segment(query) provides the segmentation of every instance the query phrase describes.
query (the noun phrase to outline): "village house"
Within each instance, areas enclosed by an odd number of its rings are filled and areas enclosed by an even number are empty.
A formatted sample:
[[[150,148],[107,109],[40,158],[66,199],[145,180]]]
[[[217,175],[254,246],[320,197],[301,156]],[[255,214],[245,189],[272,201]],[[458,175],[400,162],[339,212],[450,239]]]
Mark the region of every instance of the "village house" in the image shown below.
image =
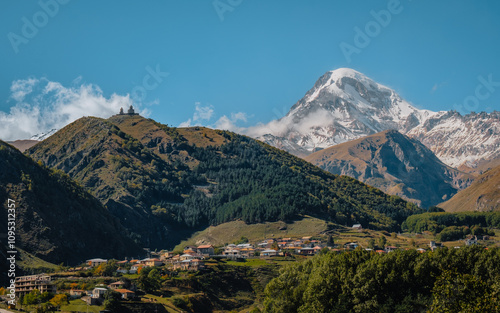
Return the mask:
[[[148,258],[141,260],[140,263],[147,267],[153,267],[162,266],[163,264],[163,263],[160,259],[154,258]]]
[[[255,254],[255,249],[251,248],[244,248],[240,250],[240,252],[241,256],[247,258],[253,257]]]
[[[363,229],[361,224],[354,224],[352,227],[352,229],[357,230],[361,230]]]
[[[87,293],[83,290],[75,289],[71,289],[69,293],[71,298],[73,299],[80,298],[86,294]]]
[[[314,249],[309,247],[304,247],[300,249],[297,252],[298,254],[303,255],[314,255],[315,253]]]
[[[344,246],[344,248],[351,250],[353,250],[357,248],[358,247],[358,243],[354,242],[350,242],[352,243],[346,243]]]
[[[164,261],[173,257],[174,255],[174,253],[167,251],[163,253],[162,253],[160,257],[160,260]]]
[[[199,259],[185,259],[187,260],[178,261],[171,264],[171,270],[190,271],[197,271],[201,270],[205,268],[205,266],[204,262]]]
[[[284,241],[280,241],[277,243],[279,248],[285,248],[288,244],[288,242]]]
[[[278,254],[276,250],[271,249],[267,249],[262,251],[261,250],[260,256],[263,257],[270,257],[277,256]]]
[[[175,263],[179,261],[180,261],[180,255],[175,255],[170,258],[166,260],[166,263],[167,265]]]
[[[236,249],[228,249],[223,251],[223,255],[227,257],[241,257],[240,251]]]
[[[95,299],[98,298],[103,298],[105,293],[109,290],[107,288],[97,287],[92,290],[92,294],[91,297]]]
[[[15,293],[17,297],[26,295],[35,289],[38,289],[41,293],[45,292],[56,293],[57,289],[55,285],[52,282],[51,276],[44,274],[38,274],[40,275],[21,276],[15,277]]]
[[[198,258],[196,256],[192,254],[186,254],[188,253],[181,255],[180,255],[179,259],[181,260],[179,261],[190,260]]]
[[[135,297],[135,292],[132,291],[127,289],[115,289],[115,291],[121,294],[122,299],[129,300],[134,299]]]
[[[197,251],[198,253],[203,255],[207,257],[214,254],[214,247],[211,245],[201,245],[197,247]]]
[[[275,239],[268,239],[264,240],[260,243],[257,246],[264,249],[270,249],[276,241]]]
[[[106,264],[108,261],[107,259],[95,258],[94,259],[90,259],[86,261],[86,264],[90,266],[90,267],[94,267],[98,266],[102,264]]]
[[[186,255],[190,255],[192,259],[193,258],[204,258],[204,255],[198,253],[197,248],[193,248],[195,249],[185,249],[183,252],[182,256]]]
[[[398,248],[394,246],[386,246],[385,249],[386,252],[392,252],[396,250],[398,250]]]
[[[144,266],[145,265],[139,264],[134,264],[134,266],[133,264],[128,272],[131,274],[134,274],[138,272],[140,268]]]
[[[442,243],[437,243],[434,241],[430,241],[429,246],[432,252],[433,251],[436,249],[438,249],[442,247]]]
[[[240,244],[236,245],[236,249],[242,249],[253,248],[253,245],[248,243],[242,243],[244,244]]]
[[[465,240],[465,244],[466,246],[470,246],[473,245],[478,244],[478,241],[477,236],[473,236],[475,237],[468,238]]]
[[[298,254],[305,255],[314,255],[320,252],[322,248],[320,246],[316,246],[312,248],[310,247],[306,247],[300,248],[297,252]]]
[[[113,283],[112,283],[108,285],[109,288],[113,290],[118,289],[125,288],[123,287],[127,284],[126,283],[122,281],[118,281]]]
[[[183,253],[198,253],[197,248],[196,246],[186,246],[183,251]],[[187,252],[188,251],[190,252]]]

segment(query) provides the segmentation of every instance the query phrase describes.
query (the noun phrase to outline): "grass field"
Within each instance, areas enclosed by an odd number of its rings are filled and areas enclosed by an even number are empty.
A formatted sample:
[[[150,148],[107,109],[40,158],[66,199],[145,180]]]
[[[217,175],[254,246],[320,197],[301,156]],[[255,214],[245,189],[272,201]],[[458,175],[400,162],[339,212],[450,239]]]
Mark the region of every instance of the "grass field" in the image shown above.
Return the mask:
[[[87,306],[87,305],[83,300],[77,299],[75,300],[71,300],[69,305],[62,306],[61,309],[62,312],[87,312],[87,308],[89,312],[98,313],[105,308],[102,306]]]
[[[297,237],[318,235],[328,229],[326,221],[311,217],[304,217],[303,219],[287,224],[283,222],[273,222],[254,224],[246,224],[242,221],[235,221],[221,224],[216,226],[212,226],[202,231],[196,233],[190,238],[182,242],[173,249],[176,250],[181,250],[187,245],[192,245],[211,244],[215,246],[221,246],[239,240],[242,236],[248,238],[250,242],[256,242],[268,238]]]
[[[247,259],[243,262],[233,261],[227,261],[226,263],[227,265],[240,266],[245,266],[256,267],[268,265],[271,262],[269,262],[264,259]]]
[[[16,249],[20,252],[20,257],[17,262],[17,266],[24,269],[37,270],[46,270],[48,269],[55,270],[59,267],[57,265],[47,262],[39,258],[34,256],[19,248]]]

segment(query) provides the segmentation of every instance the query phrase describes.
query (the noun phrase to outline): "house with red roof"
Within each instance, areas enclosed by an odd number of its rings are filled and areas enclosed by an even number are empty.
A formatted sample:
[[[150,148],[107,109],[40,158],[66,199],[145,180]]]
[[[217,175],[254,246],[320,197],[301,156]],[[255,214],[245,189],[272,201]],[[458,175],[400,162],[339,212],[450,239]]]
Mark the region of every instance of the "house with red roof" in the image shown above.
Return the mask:
[[[200,255],[201,254],[205,256],[209,256],[214,254],[214,247],[211,245],[201,245],[197,247],[197,250]]]

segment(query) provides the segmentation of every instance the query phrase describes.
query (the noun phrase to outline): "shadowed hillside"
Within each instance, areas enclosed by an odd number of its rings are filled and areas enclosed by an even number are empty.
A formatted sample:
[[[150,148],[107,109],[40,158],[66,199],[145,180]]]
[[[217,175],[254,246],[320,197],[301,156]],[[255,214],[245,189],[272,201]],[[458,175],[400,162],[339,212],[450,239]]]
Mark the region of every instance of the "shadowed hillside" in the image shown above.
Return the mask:
[[[116,257],[140,254],[140,249],[128,236],[128,232],[120,225],[119,221],[104,208],[101,203],[73,181],[63,172],[51,170],[37,164],[10,145],[0,141],[0,197],[2,205],[0,225],[3,229],[7,229],[7,199],[15,199],[16,209],[16,245],[26,251],[47,261],[77,263],[96,256],[105,257]]]

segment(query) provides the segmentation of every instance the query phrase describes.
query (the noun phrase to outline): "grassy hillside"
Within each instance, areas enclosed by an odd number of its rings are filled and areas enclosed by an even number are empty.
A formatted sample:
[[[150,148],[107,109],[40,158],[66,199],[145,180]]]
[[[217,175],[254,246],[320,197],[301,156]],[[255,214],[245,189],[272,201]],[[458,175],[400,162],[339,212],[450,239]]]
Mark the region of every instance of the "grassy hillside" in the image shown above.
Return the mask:
[[[0,141],[0,200],[2,204],[0,222],[1,229],[7,229],[7,199],[14,199],[16,206],[16,246],[35,256],[45,260],[59,263],[64,262],[74,263],[96,256],[107,257],[137,254],[140,250],[128,237],[128,233],[112,215],[103,207],[101,203],[73,181],[65,173],[48,169],[34,162],[13,147]]]
[[[220,246],[237,241],[242,237],[246,237],[251,242],[256,242],[268,238],[296,237],[311,236],[318,235],[324,232],[328,229],[328,223],[323,220],[311,217],[307,217],[295,221],[287,223],[281,221],[275,222],[270,222],[251,224],[247,224],[242,221],[236,221],[228,222],[215,226],[211,226],[204,230],[196,233],[190,238],[182,242],[174,248],[175,250],[182,249],[188,245],[192,245],[211,244],[216,246]]]
[[[425,208],[441,203],[445,199],[449,199],[459,190],[468,186],[475,176],[461,172],[442,163],[432,152],[419,142],[405,136],[394,130],[386,131],[324,149],[305,157],[306,160],[332,173],[350,176],[382,190],[390,194],[400,196]]]
[[[480,175],[471,186],[461,191],[448,201],[441,204],[439,206],[448,212],[473,211],[487,212],[492,211],[500,211],[500,165]]]
[[[90,192],[104,203],[108,208],[143,244],[161,248],[176,244],[196,230],[230,221],[241,220],[247,223],[261,223],[267,221],[292,221],[303,213],[344,225],[359,223],[366,227],[385,229],[394,229],[410,215],[418,211],[417,207],[397,197],[388,196],[379,190],[363,184],[351,178],[332,175],[294,156],[250,138],[229,132],[198,127],[184,128],[173,128],[139,116],[115,116],[107,120],[89,117],[77,120],[46,140],[29,149],[27,153],[47,166],[62,170],[78,181]]]

